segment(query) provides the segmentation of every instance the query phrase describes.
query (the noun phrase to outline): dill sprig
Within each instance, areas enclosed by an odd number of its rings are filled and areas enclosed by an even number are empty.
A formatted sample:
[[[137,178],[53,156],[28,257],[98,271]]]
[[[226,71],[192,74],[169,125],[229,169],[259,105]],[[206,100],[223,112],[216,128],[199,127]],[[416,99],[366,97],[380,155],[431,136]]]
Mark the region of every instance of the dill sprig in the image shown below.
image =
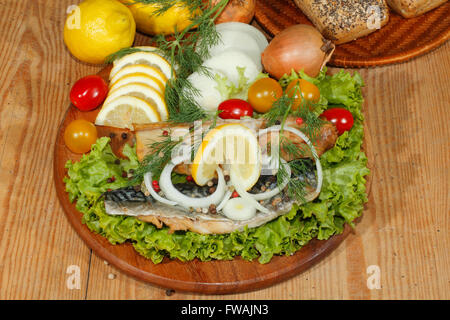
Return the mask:
[[[314,145],[319,135],[324,121],[320,118],[317,115],[314,111],[318,105],[304,98],[300,93],[300,88],[298,84],[292,88],[295,94],[284,92],[282,96],[274,102],[273,107],[265,114],[262,116],[268,121],[267,126],[271,126],[277,123],[281,125],[280,135],[282,133],[288,116],[298,117],[303,120],[304,125],[301,126],[300,130],[307,135]],[[295,108],[293,108],[295,100],[295,96],[301,97],[300,104]]]
[[[321,129],[325,121],[319,117],[313,112],[306,108],[301,108],[292,112],[292,116],[299,117],[303,119],[304,125],[299,129],[308,136],[313,146],[317,140],[320,136]]]
[[[274,102],[273,107],[263,116],[267,121],[267,126],[280,125],[278,152],[279,167],[277,173],[277,184],[280,186],[285,179],[290,179],[286,189],[287,195],[293,199],[298,203],[304,203],[306,195],[306,182],[298,177],[306,174],[310,168],[304,165],[302,161],[293,160],[288,163],[282,163],[281,159],[283,153],[294,159],[304,158],[308,155],[316,156],[307,144],[297,144],[287,138],[284,131],[287,118],[291,116],[302,118],[304,124],[299,129],[308,136],[312,144],[314,145],[319,136],[323,122],[316,114],[313,110],[315,109],[316,105],[310,101],[305,100],[300,93],[300,87],[297,85],[293,87],[294,92],[284,92],[282,96]],[[295,96],[301,97],[300,104],[294,109]],[[288,177],[287,165],[289,165],[291,172],[291,177]]]
[[[207,118],[207,113],[201,108],[197,104],[194,99],[195,94],[198,94],[197,91],[187,79],[178,78],[176,79],[170,79],[166,86],[165,95],[166,103],[168,107],[169,115],[169,121],[178,123],[183,122],[192,122]]]
[[[279,169],[277,173],[277,177],[278,187],[284,179],[289,179],[287,186],[285,190],[287,196],[292,199],[298,203],[304,203],[306,198],[306,185],[304,181],[299,179],[296,175],[301,173],[294,169],[291,163],[280,163]],[[289,166],[291,170],[292,174],[291,176],[288,176],[288,172],[285,166]],[[293,174],[294,178],[292,178]]]
[[[152,175],[153,179],[158,179],[163,169],[167,163],[171,160],[172,154],[175,148],[182,142],[182,138],[175,140],[171,138],[170,135],[166,136],[161,136],[160,139],[154,142],[149,145],[150,152],[144,158],[140,163],[138,168],[134,171],[133,177],[128,184],[133,185],[138,184],[142,182],[144,175],[149,171]]]
[[[172,69],[172,76],[166,87],[165,96],[169,111],[169,120],[173,122],[188,122],[207,118],[208,114],[202,109],[194,99],[199,93],[186,78],[194,72],[202,72],[208,75],[208,70],[202,66],[204,61],[210,57],[209,48],[215,45],[220,41],[220,37],[215,27],[214,21],[230,0],[222,0],[215,6],[211,7],[211,1],[206,2],[201,0],[196,0],[189,4],[191,10],[201,9],[203,13],[200,15],[194,15],[191,24],[185,29],[180,31],[176,30],[172,38],[168,39],[162,35],[157,35],[153,40],[156,44],[164,56],[168,57],[172,66],[176,66],[176,77],[175,74],[175,68]]]
[[[262,116],[267,120],[267,128],[276,124],[282,124],[286,121],[287,117],[291,111],[294,99],[291,97],[289,97],[285,92],[280,98],[275,101],[271,109],[266,113]]]
[[[167,10],[176,5],[180,5],[189,8],[191,13],[200,8],[202,4],[203,0],[129,0],[125,5],[130,5],[138,3],[149,5],[154,5],[157,9],[151,14],[160,15],[166,12]]]
[[[303,143],[299,144],[295,143],[287,138],[285,134],[284,133],[280,135],[279,139],[280,149],[290,156],[291,159],[294,159],[303,158],[307,156],[309,150],[309,146],[308,145]]]
[[[123,57],[129,54],[131,54],[136,52],[145,51],[141,49],[134,47],[125,47],[127,48],[123,48],[114,53],[113,53],[106,57],[105,62],[106,64],[110,64],[114,62],[114,61]]]
[[[308,178],[305,173],[307,172],[311,172],[312,168],[310,159],[299,159],[289,162],[289,164],[292,174],[294,177],[289,180],[287,187],[287,194],[291,199],[295,199],[297,203],[301,204],[306,202],[307,190],[309,183]]]

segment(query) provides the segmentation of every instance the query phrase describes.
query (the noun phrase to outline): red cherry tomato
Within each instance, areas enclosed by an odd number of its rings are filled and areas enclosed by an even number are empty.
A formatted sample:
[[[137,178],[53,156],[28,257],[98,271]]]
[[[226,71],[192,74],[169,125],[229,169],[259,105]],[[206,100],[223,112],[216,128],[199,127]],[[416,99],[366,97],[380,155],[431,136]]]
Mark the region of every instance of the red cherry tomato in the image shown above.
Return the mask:
[[[97,130],[94,124],[86,120],[79,119],[71,122],[66,128],[64,134],[64,140],[66,145],[72,152],[77,153],[85,153],[90,151],[92,144],[96,143],[97,137]]]
[[[219,105],[218,110],[222,112],[219,113],[219,117],[223,119],[239,119],[245,116],[253,116],[253,108],[249,103],[244,100],[238,99],[230,99],[225,101],[224,101]]]
[[[301,125],[302,125],[304,121],[303,118],[299,117],[297,118],[296,119],[296,124],[300,126]]]
[[[70,99],[73,104],[79,109],[83,111],[89,111],[94,109],[98,107],[105,99],[108,92],[108,86],[106,82],[99,76],[95,75],[91,75],[82,78],[77,81],[73,86],[70,92]]]
[[[343,108],[333,108],[325,111],[320,115],[325,118],[329,121],[335,125],[338,131],[339,135],[343,134],[346,131],[348,131],[353,127],[354,121],[352,114],[347,110]]]

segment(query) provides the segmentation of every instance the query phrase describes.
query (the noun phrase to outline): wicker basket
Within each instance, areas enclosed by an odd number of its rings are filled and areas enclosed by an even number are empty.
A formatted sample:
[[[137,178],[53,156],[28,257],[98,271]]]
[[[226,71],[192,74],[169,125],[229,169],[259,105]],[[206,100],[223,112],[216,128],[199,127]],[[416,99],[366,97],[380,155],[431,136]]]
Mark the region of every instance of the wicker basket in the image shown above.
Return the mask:
[[[389,23],[379,30],[365,37],[337,46],[334,54],[329,64],[341,67],[366,67],[383,65],[403,62],[428,52],[442,44],[450,38],[450,1],[443,5],[419,17],[406,19],[391,10]],[[302,23],[312,24],[292,0],[257,0],[255,19],[272,36],[289,26]]]

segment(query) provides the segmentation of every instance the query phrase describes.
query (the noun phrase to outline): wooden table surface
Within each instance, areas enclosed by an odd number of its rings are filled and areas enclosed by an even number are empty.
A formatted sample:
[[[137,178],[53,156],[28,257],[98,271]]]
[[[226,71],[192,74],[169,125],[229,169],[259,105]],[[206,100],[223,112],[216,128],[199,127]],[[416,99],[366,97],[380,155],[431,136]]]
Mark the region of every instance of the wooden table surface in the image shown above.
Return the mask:
[[[366,123],[372,142],[373,183],[363,218],[355,230],[338,249],[311,269],[287,281],[266,289],[242,294],[226,295],[226,299],[450,299],[449,215],[450,101],[450,42],[434,51],[405,64],[359,70],[366,83],[364,90]],[[87,65],[74,60],[65,48],[62,37],[66,7],[78,1],[22,0],[0,0],[0,120],[0,299],[201,299],[224,298],[175,292],[169,297],[164,290],[136,280],[107,265],[89,249],[70,226],[57,200],[53,180],[53,147],[58,127],[68,106],[70,86],[80,77],[98,72],[102,67]],[[74,288],[67,284],[79,266],[80,286]],[[374,289],[372,280],[379,275],[380,287]],[[138,36],[136,44],[146,43],[144,36]]]

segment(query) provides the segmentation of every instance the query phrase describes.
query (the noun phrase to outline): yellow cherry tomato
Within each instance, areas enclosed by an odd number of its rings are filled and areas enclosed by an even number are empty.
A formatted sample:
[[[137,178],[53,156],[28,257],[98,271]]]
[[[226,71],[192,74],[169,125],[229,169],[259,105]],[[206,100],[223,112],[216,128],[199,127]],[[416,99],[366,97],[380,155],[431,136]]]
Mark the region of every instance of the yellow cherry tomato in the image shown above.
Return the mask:
[[[294,98],[293,104],[292,106],[292,110],[297,110],[300,105],[306,105],[312,103],[317,103],[320,99],[320,92],[317,86],[310,82],[306,80],[302,79],[298,79],[291,81],[286,89],[286,92],[289,97]]]
[[[281,85],[275,80],[271,78],[263,78],[254,82],[249,89],[248,94],[248,101],[254,109],[256,111],[262,113],[269,111],[272,107],[274,102],[279,99],[282,95],[283,91]]]
[[[64,140],[66,145],[72,152],[77,153],[85,153],[90,151],[92,145],[96,142],[97,138],[97,130],[94,124],[86,120],[79,119],[71,122],[66,128],[64,134]]]

